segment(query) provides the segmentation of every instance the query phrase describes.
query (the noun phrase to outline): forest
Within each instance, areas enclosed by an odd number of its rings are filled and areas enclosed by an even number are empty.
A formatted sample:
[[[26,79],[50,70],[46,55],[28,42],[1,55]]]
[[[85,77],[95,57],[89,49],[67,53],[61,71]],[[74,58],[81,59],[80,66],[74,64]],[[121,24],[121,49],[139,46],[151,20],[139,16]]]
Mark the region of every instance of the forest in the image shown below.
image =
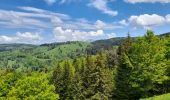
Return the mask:
[[[164,98],[163,100],[169,100],[170,86],[170,34],[155,35],[153,31],[148,30],[144,36],[136,37],[131,37],[128,33],[127,37],[114,38],[106,40],[102,40],[91,42],[84,42],[78,41],[72,42],[58,43],[44,44],[40,45],[20,44],[1,44],[0,47],[0,100],[161,100],[161,94]],[[159,99],[153,99],[154,97]],[[167,97],[163,96],[166,95]]]

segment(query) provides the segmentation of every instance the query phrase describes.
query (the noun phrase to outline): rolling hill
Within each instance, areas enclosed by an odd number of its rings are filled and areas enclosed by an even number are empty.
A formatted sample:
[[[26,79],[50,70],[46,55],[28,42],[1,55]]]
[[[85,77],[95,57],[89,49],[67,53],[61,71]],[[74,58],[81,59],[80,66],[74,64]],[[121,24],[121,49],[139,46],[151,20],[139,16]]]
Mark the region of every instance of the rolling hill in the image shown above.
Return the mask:
[[[2,65],[4,67],[16,69],[20,68],[23,66],[27,68],[40,68],[46,66],[48,66],[55,62],[60,61],[64,59],[76,58],[77,57],[84,56],[88,54],[91,55],[95,54],[101,50],[111,50],[116,47],[117,48],[125,39],[125,37],[117,37],[119,38],[114,38],[102,40],[98,40],[93,42],[85,42],[77,41],[71,42],[55,43],[38,45],[24,44],[0,44],[0,66],[2,69]],[[169,35],[170,33],[166,33],[159,36],[162,36],[160,37]],[[137,39],[134,36],[133,40]]]

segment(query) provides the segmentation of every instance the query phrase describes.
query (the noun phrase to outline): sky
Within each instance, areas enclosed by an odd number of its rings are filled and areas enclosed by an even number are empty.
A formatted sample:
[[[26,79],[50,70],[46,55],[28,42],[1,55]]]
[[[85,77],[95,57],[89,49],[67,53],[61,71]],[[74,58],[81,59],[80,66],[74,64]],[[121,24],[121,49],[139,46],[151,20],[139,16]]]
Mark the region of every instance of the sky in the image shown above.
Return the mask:
[[[77,41],[92,41],[101,39],[105,39],[119,37],[126,37],[128,32],[132,37],[139,36],[143,36],[146,32],[146,30],[153,30],[156,34],[160,34],[170,32],[170,0],[0,0],[0,44],[9,43],[16,43],[39,44],[56,42]]]

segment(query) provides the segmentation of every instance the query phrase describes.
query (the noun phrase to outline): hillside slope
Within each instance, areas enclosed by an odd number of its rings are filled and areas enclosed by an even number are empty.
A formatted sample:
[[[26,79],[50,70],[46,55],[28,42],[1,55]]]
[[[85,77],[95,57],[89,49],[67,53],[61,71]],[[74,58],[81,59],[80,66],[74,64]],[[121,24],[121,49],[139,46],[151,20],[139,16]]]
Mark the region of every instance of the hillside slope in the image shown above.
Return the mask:
[[[31,45],[27,45],[21,44],[23,45],[18,44],[12,45],[14,44],[4,45],[0,45],[1,49],[0,56],[0,67],[13,68],[11,69],[26,68],[31,68],[35,69],[51,65],[54,62],[65,59],[79,56],[83,56],[85,54],[87,46],[91,44],[87,42],[68,42],[70,43],[66,43],[59,45],[52,45],[54,46],[48,45],[43,45],[37,46]]]
[[[158,96],[156,96],[144,99],[139,99],[142,100],[170,100],[170,92],[169,94],[165,94]]]

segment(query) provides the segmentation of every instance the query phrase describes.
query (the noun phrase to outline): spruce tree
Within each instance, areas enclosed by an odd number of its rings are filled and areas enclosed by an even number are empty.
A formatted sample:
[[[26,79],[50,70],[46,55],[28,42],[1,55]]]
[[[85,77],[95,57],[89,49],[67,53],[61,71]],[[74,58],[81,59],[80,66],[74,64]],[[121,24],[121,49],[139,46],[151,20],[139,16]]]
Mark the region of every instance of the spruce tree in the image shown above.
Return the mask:
[[[100,52],[96,59],[96,71],[100,72],[99,73],[99,77],[97,85],[97,89],[98,93],[97,95],[101,98],[99,99],[105,99],[103,100],[110,99],[112,97],[113,87],[114,86],[113,81],[113,76],[112,69],[111,71],[107,65],[107,59],[106,54],[105,54],[101,52]]]
[[[60,97],[61,100],[69,100],[73,99],[72,85],[72,81],[74,76],[74,68],[69,60],[66,60],[63,65],[64,66],[59,65],[55,71],[54,70],[53,76],[52,78],[56,88],[56,93],[59,93]]]
[[[117,74],[115,78],[115,89],[113,98],[119,100],[133,100],[134,98],[131,94],[132,88],[131,90],[131,86],[129,82],[130,82],[130,79],[129,79],[132,72],[133,66],[127,54],[126,53],[122,53],[121,58],[121,62],[120,60],[119,65],[117,69]]]
[[[109,100],[107,99],[111,98],[112,94],[111,95],[113,88],[113,84],[112,71],[110,71],[108,67],[105,65],[107,65],[106,62],[106,56],[102,54],[101,54],[96,57],[98,58],[88,57],[87,56],[86,63],[86,69],[84,70],[84,74],[82,78],[83,84],[83,94],[85,98],[86,99],[103,100]]]
[[[143,97],[146,97],[151,96],[157,94],[161,94],[157,88],[156,86],[158,85],[159,86],[163,85],[163,80],[164,82],[167,78],[165,72],[167,69],[165,55],[165,47],[164,40],[159,38],[160,37],[155,36],[153,32],[151,31],[147,31],[147,34],[142,38],[141,38],[134,44],[132,48],[133,52],[131,54],[131,58],[133,61],[133,65],[135,66],[134,73],[132,78],[133,84],[137,84],[137,87],[140,87],[139,90],[142,94]]]
[[[132,89],[130,83],[129,84],[131,74],[132,72],[133,66],[131,61],[129,57],[129,53],[131,49],[132,45],[132,40],[129,34],[128,35],[128,36],[121,45],[118,49],[117,54],[118,52],[118,67],[116,73],[117,73],[115,77],[115,89],[113,98],[119,100],[129,100],[134,99],[134,96],[133,98],[131,94]]]

